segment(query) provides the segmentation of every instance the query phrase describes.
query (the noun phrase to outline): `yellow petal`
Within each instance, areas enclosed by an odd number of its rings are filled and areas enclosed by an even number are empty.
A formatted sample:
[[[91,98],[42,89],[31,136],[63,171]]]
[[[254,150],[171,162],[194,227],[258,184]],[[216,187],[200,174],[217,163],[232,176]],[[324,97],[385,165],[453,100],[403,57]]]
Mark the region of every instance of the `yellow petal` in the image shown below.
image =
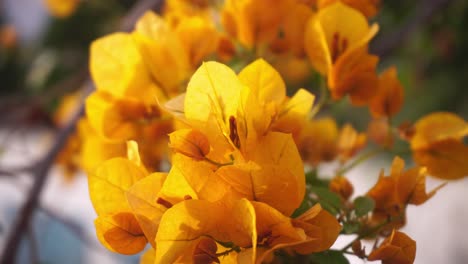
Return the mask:
[[[140,154],[139,155],[138,143],[135,141],[131,140],[126,142],[127,148],[127,159],[129,160],[138,166],[142,166]]]
[[[299,89],[292,98],[287,101],[287,102],[282,108],[277,121],[276,120],[272,128],[276,131],[279,131],[285,133],[292,133],[294,138],[297,138],[312,107],[315,97],[313,94],[304,89]]]
[[[429,148],[425,148],[420,150],[413,150],[413,157],[416,163],[427,168],[430,175],[443,179],[453,180],[468,176],[468,163],[465,158],[468,157],[468,146],[463,143],[462,141],[454,139],[446,139],[431,144]]]
[[[447,139],[459,139],[467,135],[468,135],[468,123],[462,118],[452,113],[446,112],[436,112],[425,116],[417,121],[414,126],[415,128],[415,133],[411,140],[411,147],[413,150],[428,147],[435,142]]]
[[[157,89],[152,82],[144,60],[140,53],[137,45],[131,35],[124,33],[115,33],[96,40],[91,44],[90,57],[90,67],[91,75],[98,90],[107,92],[117,97],[133,97],[149,104],[155,104],[157,95]]]
[[[169,174],[170,182],[176,179],[181,183],[177,189],[170,189],[171,185],[164,186],[165,191],[163,193],[164,198],[168,196],[167,192],[172,191],[172,197],[178,196],[180,201],[181,197],[191,196],[194,199],[198,199],[197,198],[210,201],[219,201],[230,187],[217,175],[213,172],[218,168],[212,164],[205,161],[197,161],[195,160],[180,154],[174,154],[172,161],[172,167]],[[178,201],[171,198],[169,200],[177,202]]]
[[[153,247],[155,247],[154,243],[160,220],[166,209],[165,207],[157,203],[157,198],[159,197],[159,193],[167,176],[165,173],[153,173],[135,183],[131,188],[127,190],[126,195],[127,200],[134,215],[146,237]]]
[[[252,171],[252,185],[254,186],[255,200],[267,203],[287,216],[291,215],[294,210],[298,208],[303,199],[305,190],[305,179],[302,161],[291,135],[277,132],[271,132],[262,138],[257,147],[250,153],[245,156],[260,165],[261,169]]]
[[[230,34],[235,35],[241,44],[251,49],[256,43],[266,43],[274,39],[278,31],[278,27],[291,8],[293,7],[294,1],[288,0],[279,0],[273,6],[269,0],[245,0],[241,1],[233,0],[228,0],[224,5],[222,22]]]
[[[358,10],[362,13],[367,17],[370,18],[376,15],[378,10],[380,0],[318,0],[318,6],[319,8],[323,8],[335,2],[340,1]]]
[[[96,230],[98,238],[103,245],[110,250],[121,254],[130,255],[136,254],[144,249],[147,243],[147,240],[133,214],[126,212],[122,212],[114,214],[97,216],[99,217],[95,221]]]
[[[227,125],[231,116],[236,116],[240,96],[240,92],[243,86],[233,71],[225,65],[215,62],[206,62],[201,65],[192,77],[188,85],[186,94],[184,107],[185,111],[185,117],[190,120],[194,120],[203,122],[207,122],[210,118],[210,116],[214,115],[221,131],[228,131]]]
[[[174,132],[169,135],[170,141],[170,146],[173,150],[173,151],[181,153],[189,157],[193,158],[197,160],[203,160],[210,150],[210,146],[209,142],[207,138],[204,134],[197,130],[191,129],[182,129]]]
[[[160,111],[155,107],[147,107],[140,102],[133,99],[117,99],[111,96],[110,94],[98,91],[90,95],[86,101],[86,112],[90,124],[99,135],[104,138],[110,140],[124,141],[133,138],[137,137],[142,121],[149,120],[160,117]]]
[[[314,238],[314,240],[294,247],[295,251],[301,254],[309,254],[314,252],[318,252],[326,250],[330,248],[336,240],[341,230],[341,226],[338,222],[335,217],[322,208],[318,203],[300,216],[294,219],[294,225],[298,227],[304,227],[304,230],[307,236]],[[317,227],[319,232],[317,234]]]
[[[305,54],[304,49],[304,35],[306,23],[310,17],[315,13],[310,7],[305,4],[301,3],[297,3],[290,9],[288,13],[283,20],[280,26],[279,32],[275,38],[270,45],[270,49],[275,53],[280,53],[287,54],[285,53],[295,54],[294,58],[304,57]],[[280,64],[285,63],[282,59]]]
[[[317,15],[322,27],[323,27],[328,47],[331,49],[334,41],[334,36],[337,32],[341,38],[347,40],[348,45],[346,50],[349,51],[366,43],[376,34],[378,29],[377,25],[369,26],[366,18],[358,11],[338,1],[337,2],[320,10]]]
[[[257,59],[257,60],[251,63],[244,68],[239,74],[239,78],[242,83],[248,87],[256,95],[260,102],[264,103],[269,102],[275,102],[278,104],[282,103],[286,96],[286,88],[284,82],[278,72],[269,64],[265,60],[261,59]]]
[[[331,68],[332,62],[331,52],[328,46],[325,33],[318,16],[314,15],[307,23],[306,30],[304,41],[304,45],[306,53],[307,54],[312,65],[321,75],[326,76]]]
[[[163,215],[156,238],[157,249],[156,256],[156,263],[172,263],[193,246],[201,236],[208,236],[220,242],[232,242],[236,245],[243,247],[251,246],[255,237],[256,242],[256,234],[254,230],[255,216],[255,212],[250,202],[241,200],[236,206],[228,206],[224,204],[207,202],[202,200],[187,200],[172,207]]]
[[[192,258],[193,262],[193,264],[210,264],[214,262],[219,263],[219,260],[216,254],[218,249],[216,242],[213,239],[209,238],[202,238],[197,241],[197,243],[195,246]]]
[[[135,30],[132,35],[138,47],[139,51],[142,55],[152,81],[156,83],[159,88],[163,90],[164,97],[167,99],[180,93],[180,84],[188,79],[190,70],[188,52],[183,46],[180,40],[173,31],[166,23],[164,19],[149,10],[138,21]]]
[[[146,176],[147,173],[141,168],[124,158],[114,158],[105,162],[96,169],[94,173],[90,174],[88,178],[89,189],[90,195],[94,208],[98,215],[118,212],[123,211],[131,211],[124,193],[136,182]]]
[[[400,109],[403,103],[403,88],[397,77],[396,69],[394,66],[389,68],[380,75],[379,80],[377,94],[373,97],[369,106],[372,114],[375,118],[382,117],[389,117],[395,115]]]
[[[81,151],[81,165],[85,171],[89,174],[93,172],[101,163],[112,158],[119,157],[126,157],[126,147],[124,143],[118,142],[116,143],[107,141],[102,139],[96,135],[87,135],[83,140]]]
[[[164,183],[160,193],[161,198],[168,203],[169,206],[166,205],[167,209],[173,205],[185,200],[185,197],[190,197],[194,199],[198,198],[197,194],[185,177],[184,173],[180,171],[179,167],[183,167],[177,162],[173,162],[173,165]],[[179,154],[175,154],[173,158],[174,158]],[[194,174],[194,176],[198,176],[200,174]]]
[[[318,120],[313,120],[306,123],[299,137],[298,145],[299,150],[304,161],[316,166],[320,162],[333,160],[337,154],[336,143],[338,136],[338,127],[335,120],[331,118],[323,118]]]
[[[413,263],[415,258],[416,252],[416,242],[409,237],[405,234],[401,232],[393,230],[392,235],[383,242],[379,248],[375,250],[369,255],[368,260],[372,261],[377,260],[382,260],[382,264],[409,264]]]
[[[369,55],[365,48],[357,48],[348,52],[348,51],[338,58],[329,75],[328,82],[332,97],[337,100],[348,94],[350,95],[351,103],[357,106],[368,104],[377,91],[378,77],[375,72],[378,60],[378,56]]]
[[[151,247],[141,255],[140,259],[139,264],[154,264],[156,251],[155,250],[155,249]]]
[[[218,46],[219,34],[210,20],[204,19],[197,16],[192,17],[183,19],[178,25],[176,31],[185,49],[188,53],[190,57],[191,66],[195,67],[199,65],[205,57],[215,52]]]
[[[367,142],[367,137],[365,133],[359,133],[349,124],[345,124],[343,128],[341,129],[337,144],[338,150],[340,157],[340,161],[344,162],[348,160],[352,157],[359,151],[364,148]]]
[[[75,0],[44,0],[46,6],[49,12],[54,16],[60,18],[64,18],[68,17],[73,14],[80,2],[81,1]]]

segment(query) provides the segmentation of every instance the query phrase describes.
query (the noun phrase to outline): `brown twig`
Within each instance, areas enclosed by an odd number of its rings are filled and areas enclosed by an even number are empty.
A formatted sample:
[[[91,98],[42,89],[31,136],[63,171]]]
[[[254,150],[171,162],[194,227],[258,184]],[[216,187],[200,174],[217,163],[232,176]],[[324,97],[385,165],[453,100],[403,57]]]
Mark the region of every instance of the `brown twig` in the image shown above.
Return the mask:
[[[445,8],[455,0],[420,0],[417,4],[413,14],[409,15],[404,23],[398,28],[392,32],[383,35],[375,40],[372,45],[371,48],[372,53],[378,55],[382,60],[391,54],[399,47],[407,41],[412,34],[433,17],[436,13]]]
[[[28,226],[27,232],[30,246],[30,258],[31,264],[39,264],[40,262],[39,248],[37,242],[32,223],[30,222]]]
[[[81,98],[81,105],[72,117],[62,129],[57,133],[56,140],[53,145],[42,160],[37,165],[33,173],[34,181],[33,185],[27,196],[26,200],[19,213],[11,231],[6,241],[6,245],[3,251],[1,264],[10,264],[15,263],[17,252],[21,239],[29,224],[32,216],[38,204],[39,198],[50,169],[56,157],[66,142],[69,136],[74,130],[77,122],[84,112],[84,103],[85,96],[91,92],[94,88],[91,80],[88,80],[84,86],[85,92],[83,98]],[[158,8],[162,5],[162,0],[139,0],[123,19],[120,30],[126,31],[131,30],[132,26],[145,10],[152,8]]]

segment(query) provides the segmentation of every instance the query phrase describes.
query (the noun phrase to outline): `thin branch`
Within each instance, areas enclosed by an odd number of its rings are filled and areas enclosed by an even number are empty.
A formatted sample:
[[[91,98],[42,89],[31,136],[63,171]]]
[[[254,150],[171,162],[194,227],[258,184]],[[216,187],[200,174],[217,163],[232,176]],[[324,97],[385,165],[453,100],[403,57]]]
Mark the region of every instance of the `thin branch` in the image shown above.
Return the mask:
[[[29,240],[30,248],[30,255],[31,259],[30,259],[32,264],[39,264],[40,262],[39,248],[37,242],[33,227],[32,223],[30,222],[28,226],[27,232]]]
[[[448,5],[455,0],[420,0],[415,6],[414,12],[408,16],[405,22],[401,24],[401,26],[392,32],[387,33],[376,39],[371,47],[372,53],[377,55],[383,59],[391,54],[399,47],[406,43],[412,34],[431,19],[435,15],[448,6]]]
[[[85,87],[85,92],[81,100],[81,105],[66,125],[57,133],[56,140],[41,162],[37,164],[33,174],[35,180],[31,189],[29,192],[25,202],[18,215],[16,220],[13,225],[11,232],[7,238],[3,252],[1,263],[6,264],[16,263],[16,258],[17,252],[22,236],[30,222],[33,214],[38,204],[39,198],[48,175],[49,170],[52,166],[56,157],[74,130],[77,122],[81,117],[84,112],[84,103],[85,96],[89,94],[94,88],[91,80],[87,80]],[[156,8],[161,6],[161,0],[140,0],[135,5],[122,20],[122,26],[119,30],[130,30],[135,22],[142,14],[146,10],[150,8]]]
[[[15,167],[13,168],[5,167],[1,167],[0,165],[0,177],[6,176],[10,177],[11,176],[15,176],[22,173],[26,173],[31,171],[34,166]]]

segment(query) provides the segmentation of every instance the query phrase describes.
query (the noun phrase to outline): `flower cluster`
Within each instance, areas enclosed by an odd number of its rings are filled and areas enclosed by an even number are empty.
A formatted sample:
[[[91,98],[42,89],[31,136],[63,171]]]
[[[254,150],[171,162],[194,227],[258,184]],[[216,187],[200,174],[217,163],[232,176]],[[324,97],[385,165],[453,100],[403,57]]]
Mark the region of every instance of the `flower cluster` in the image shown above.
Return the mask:
[[[167,0],[161,16],[149,11],[139,19],[133,32],[112,34],[96,40],[91,47],[90,67],[96,90],[86,100],[86,117],[79,123],[79,130],[61,157],[61,162],[70,168],[81,167],[88,173],[90,197],[98,216],[95,223],[98,238],[109,250],[123,254],[137,254],[150,244],[151,248],[142,256],[141,263],[257,263],[286,260],[302,254],[312,258],[327,250],[334,256],[348,254],[385,263],[412,263],[415,257],[416,243],[400,230],[406,220],[405,210],[409,204],[420,205],[432,197],[441,186],[427,193],[425,189],[426,174],[445,179],[456,179],[468,175],[468,148],[462,140],[468,133],[468,122],[451,113],[432,113],[415,122],[395,126],[391,121],[403,104],[403,88],[397,77],[397,68],[391,67],[377,74],[378,57],[369,53],[368,44],[378,31],[378,24],[369,25],[368,20],[378,12],[377,0],[319,0],[315,1],[281,0],[272,3],[266,0],[219,1]],[[396,140],[407,144],[417,166],[406,171],[403,159],[395,156],[389,177],[382,172],[376,184],[365,194],[352,199],[353,187],[346,177],[347,172],[364,160],[383,152],[394,153]],[[372,119],[366,132],[359,132],[350,124],[339,125],[333,117],[325,116],[324,106],[349,99],[351,106],[367,106]],[[339,251],[330,249],[340,234],[357,234],[356,240]],[[336,174],[325,180],[317,165],[332,161],[337,165]],[[387,237],[369,253],[360,244],[361,239]],[[307,89],[308,85],[321,86],[317,98]],[[169,171],[164,172],[169,160]]]

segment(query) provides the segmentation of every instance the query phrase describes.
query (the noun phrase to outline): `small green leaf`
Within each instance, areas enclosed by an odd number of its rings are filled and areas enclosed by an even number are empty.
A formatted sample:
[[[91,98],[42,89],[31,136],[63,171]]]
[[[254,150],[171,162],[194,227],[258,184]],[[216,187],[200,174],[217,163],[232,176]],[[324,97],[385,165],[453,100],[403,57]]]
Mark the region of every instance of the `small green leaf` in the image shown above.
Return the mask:
[[[317,172],[315,169],[310,171],[305,174],[307,184],[311,186],[318,187],[328,187],[330,180],[326,179],[322,179],[318,177]]]
[[[305,212],[313,206],[313,205],[312,201],[308,198],[308,192],[306,192],[306,194],[301,204],[293,213],[291,217],[294,218],[298,217],[299,216]]]
[[[354,201],[354,204],[356,216],[360,217],[365,215],[372,211],[375,207],[375,202],[372,198],[365,196],[359,196],[361,197],[357,197]]]
[[[311,259],[310,257],[311,262],[309,263],[318,264],[349,264],[349,263],[348,259],[344,256],[342,252],[333,250],[326,250],[328,251],[321,252],[311,255]]]
[[[360,228],[360,224],[357,222],[345,222],[343,225],[343,233],[347,234],[351,234],[356,233],[358,232]]]
[[[312,187],[310,192],[316,196],[317,196],[317,202],[321,204],[322,207],[328,211],[333,214],[338,214],[342,206],[341,199],[337,194],[324,187]]]

